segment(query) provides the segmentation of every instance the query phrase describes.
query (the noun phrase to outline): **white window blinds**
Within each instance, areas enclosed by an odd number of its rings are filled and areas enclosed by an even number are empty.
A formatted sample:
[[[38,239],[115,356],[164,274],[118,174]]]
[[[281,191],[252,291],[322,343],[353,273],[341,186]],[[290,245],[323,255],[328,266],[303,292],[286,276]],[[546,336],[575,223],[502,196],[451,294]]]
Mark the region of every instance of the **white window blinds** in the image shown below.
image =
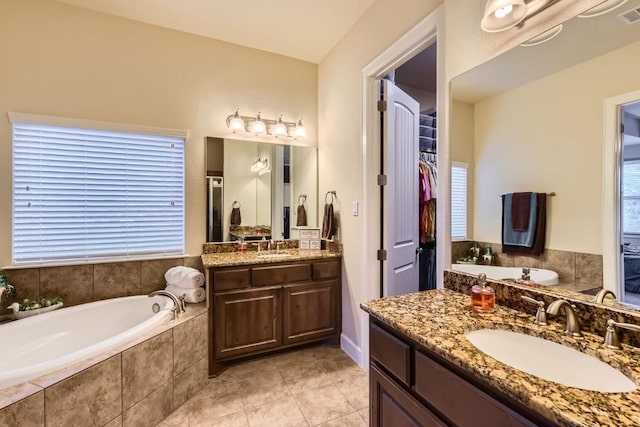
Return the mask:
[[[452,162],[451,175],[451,239],[455,241],[463,240],[467,240],[467,174],[468,164],[456,162]]]
[[[623,177],[622,181],[623,185],[623,201],[622,205],[623,216],[622,220],[623,224],[623,232],[629,234],[640,234],[640,160],[624,160],[622,169]]]
[[[129,258],[139,256],[164,256],[184,254],[184,137],[105,130],[96,130],[35,123],[18,123],[13,120],[13,260],[15,264],[57,262],[106,258]]]

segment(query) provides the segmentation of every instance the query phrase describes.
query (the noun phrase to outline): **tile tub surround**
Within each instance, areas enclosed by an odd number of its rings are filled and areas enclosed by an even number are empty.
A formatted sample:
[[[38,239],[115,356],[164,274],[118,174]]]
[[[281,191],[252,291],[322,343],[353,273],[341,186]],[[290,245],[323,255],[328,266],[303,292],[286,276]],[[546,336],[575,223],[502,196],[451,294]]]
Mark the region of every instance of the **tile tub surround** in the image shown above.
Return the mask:
[[[26,298],[31,299],[45,297],[60,296],[66,306],[70,306],[95,301],[126,296],[146,294],[165,287],[164,273],[171,267],[184,265],[203,271],[203,267],[200,256],[179,258],[155,259],[140,261],[125,261],[121,262],[88,264],[54,267],[28,268],[11,268],[3,270],[11,282],[16,286],[17,294],[8,298],[4,298],[0,307],[0,318],[10,312],[5,307],[16,301],[21,301]]]
[[[160,422],[176,408],[195,395],[206,385],[208,374],[208,360],[206,342],[207,314],[205,304],[187,305],[187,312],[182,314],[181,318],[162,323],[148,332],[95,357],[51,374],[33,380],[28,383],[0,390],[0,425],[20,426],[26,425],[58,426],[79,425],[154,425]],[[15,416],[27,410],[31,417]]]
[[[495,255],[494,264],[499,266],[540,268],[552,270],[558,273],[560,285],[565,285],[579,289],[602,287],[603,279],[603,266],[602,255],[547,249],[539,256],[529,256],[505,254],[501,252],[503,246],[499,243],[485,242],[478,242],[482,248],[491,247]],[[472,243],[470,240],[460,242],[452,242],[452,263],[467,255]]]
[[[268,252],[257,252],[257,250],[248,251],[244,253],[236,252],[205,252],[202,256],[202,263],[205,268],[232,266],[255,264],[269,264],[281,262],[295,262],[295,261],[337,258],[342,256],[341,251],[336,251],[324,249],[320,250],[303,250],[295,248],[296,249],[282,249],[278,252],[283,252],[291,255],[283,258],[261,258],[260,255]]]
[[[480,315],[470,312],[470,296],[444,289],[379,299],[363,303],[361,307],[373,317],[404,334],[418,345],[436,353],[455,364],[471,376],[481,380],[549,419],[563,425],[590,426],[640,426],[640,390],[629,393],[602,393],[571,388],[530,375],[499,362],[476,349],[465,337],[466,332],[479,329],[505,329],[537,336],[575,348],[609,363],[640,384],[640,349],[627,347],[622,350],[609,350],[602,347],[602,337],[587,332],[583,338],[566,337],[562,333],[565,325],[552,321],[549,326],[541,327],[533,324],[534,315],[498,305],[494,314]]]

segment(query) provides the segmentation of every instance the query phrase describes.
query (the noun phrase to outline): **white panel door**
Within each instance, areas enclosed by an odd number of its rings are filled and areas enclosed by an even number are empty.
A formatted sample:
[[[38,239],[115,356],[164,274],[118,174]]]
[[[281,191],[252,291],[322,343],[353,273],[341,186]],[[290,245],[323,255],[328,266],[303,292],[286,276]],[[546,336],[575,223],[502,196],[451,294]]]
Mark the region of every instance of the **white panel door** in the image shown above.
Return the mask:
[[[417,251],[419,246],[419,197],[418,174],[419,132],[419,103],[401,90],[388,80],[383,80],[383,98],[386,102],[386,109],[383,113],[383,172],[387,177],[387,185],[383,187],[383,246],[387,253],[387,259],[383,266],[383,296],[389,296],[417,292],[419,288],[419,272]]]

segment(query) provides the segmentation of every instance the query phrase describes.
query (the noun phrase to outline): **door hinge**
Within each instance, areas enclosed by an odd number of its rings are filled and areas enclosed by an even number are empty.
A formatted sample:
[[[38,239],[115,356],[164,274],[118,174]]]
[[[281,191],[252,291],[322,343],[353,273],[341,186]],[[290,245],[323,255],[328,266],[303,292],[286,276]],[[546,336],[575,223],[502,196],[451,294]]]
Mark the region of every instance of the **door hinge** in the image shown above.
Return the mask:
[[[384,249],[381,249],[377,250],[377,260],[382,261],[386,261],[387,259],[387,251]]]
[[[377,106],[378,111],[383,112],[387,110],[387,102],[383,100],[379,100],[381,101],[378,101]]]
[[[624,133],[625,127],[624,123],[620,123],[620,132],[623,133]]]
[[[377,174],[377,185],[382,186],[388,185],[387,184],[387,176],[383,174],[379,174],[378,176]]]

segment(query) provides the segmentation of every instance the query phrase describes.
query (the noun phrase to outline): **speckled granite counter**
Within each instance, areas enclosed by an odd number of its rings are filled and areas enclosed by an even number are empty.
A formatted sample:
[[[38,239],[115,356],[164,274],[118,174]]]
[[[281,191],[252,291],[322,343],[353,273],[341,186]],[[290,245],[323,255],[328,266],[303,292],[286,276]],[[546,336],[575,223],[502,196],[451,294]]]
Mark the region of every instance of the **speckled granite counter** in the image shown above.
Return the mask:
[[[311,250],[287,249],[278,251],[249,251],[244,253],[234,252],[206,253],[202,255],[202,261],[205,268],[245,265],[254,264],[268,264],[282,262],[293,262],[307,260],[338,258],[343,255],[339,252],[327,250]]]
[[[553,321],[547,326],[541,327],[534,324],[532,315],[497,305],[496,312],[490,315],[481,315],[470,312],[470,296],[447,290],[437,290],[380,299],[363,303],[361,307],[373,317],[398,331],[417,343],[449,360],[471,375],[480,379],[548,418],[561,424],[581,426],[640,426],[640,392],[624,393],[602,393],[582,390],[565,386],[530,375],[499,362],[475,348],[464,336],[469,331],[479,329],[505,329],[537,336],[572,347],[607,362],[640,385],[640,349],[626,345],[622,350],[603,349],[601,336],[587,333],[581,338],[566,337],[562,333],[564,325]],[[548,363],[561,363],[551,359]]]

